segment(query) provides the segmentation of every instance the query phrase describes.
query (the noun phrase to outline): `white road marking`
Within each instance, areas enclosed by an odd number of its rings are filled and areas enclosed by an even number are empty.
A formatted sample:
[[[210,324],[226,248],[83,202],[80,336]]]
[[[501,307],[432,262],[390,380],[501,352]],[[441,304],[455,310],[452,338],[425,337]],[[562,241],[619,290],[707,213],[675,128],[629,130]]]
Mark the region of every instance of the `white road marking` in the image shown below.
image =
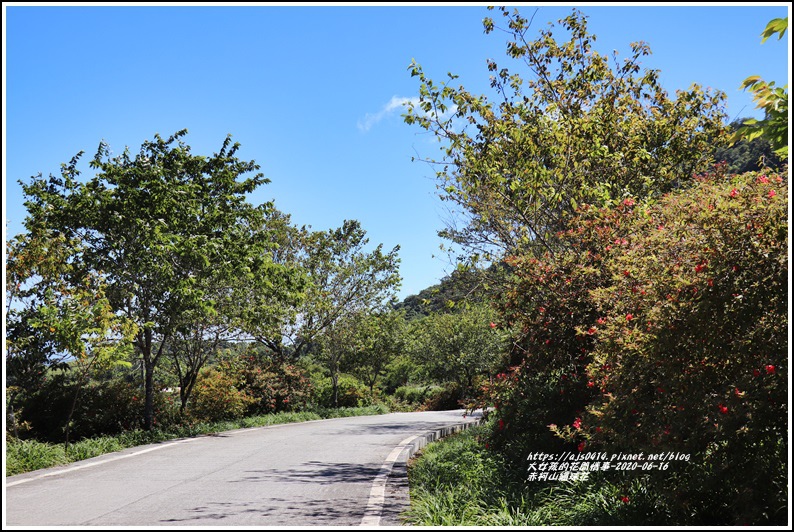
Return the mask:
[[[386,484],[394,465],[402,451],[417,438],[421,437],[421,435],[415,435],[407,438],[398,444],[387,457],[380,470],[373,481],[367,506],[364,516],[359,526],[379,526],[382,512],[385,501],[385,492]]]
[[[74,466],[19,480],[5,484],[6,488],[46,477],[64,474],[77,470],[92,467],[146,453],[167,447],[184,443],[193,440],[179,440],[181,441],[172,442],[127,454],[122,455],[107,459],[80,465]]]

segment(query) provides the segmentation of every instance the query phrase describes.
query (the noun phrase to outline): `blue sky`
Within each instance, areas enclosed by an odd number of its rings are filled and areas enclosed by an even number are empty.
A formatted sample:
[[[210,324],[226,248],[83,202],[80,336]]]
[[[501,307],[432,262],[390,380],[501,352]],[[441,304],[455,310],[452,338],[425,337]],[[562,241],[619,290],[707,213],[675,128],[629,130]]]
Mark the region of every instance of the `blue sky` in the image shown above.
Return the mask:
[[[88,161],[103,138],[117,154],[128,145],[133,152],[156,133],[166,136],[187,127],[186,141],[196,155],[215,153],[229,132],[241,146],[239,157],[256,160],[270,182],[249,198],[254,204],[273,199],[280,210],[291,214],[294,223],[322,230],[340,226],[344,219],[359,219],[373,244],[401,245],[402,298],[437,282],[453,268],[438,248],[445,209],[435,194],[433,169],[411,157],[438,157],[438,146],[429,135],[402,122],[399,102],[418,95],[418,84],[406,69],[414,58],[434,80],[441,81],[448,71],[460,75],[459,82],[472,91],[487,92],[487,57],[506,64],[504,33],[483,34],[481,20],[490,14],[483,5],[427,6],[278,6],[262,5],[218,6],[34,6],[4,3],[4,104],[3,165],[5,229],[10,237],[20,232],[25,214],[19,181],[39,173],[56,175],[61,165],[82,149]],[[770,19],[788,16],[787,3],[758,4],[623,6],[561,4],[540,6],[529,34],[579,8],[587,15],[599,52],[628,55],[630,42],[645,40],[653,52],[642,65],[661,70],[661,81],[670,93],[697,83],[726,92],[728,117],[759,116],[749,95],[738,88],[744,78],[755,73],[782,86],[789,81],[790,33],[782,42],[774,38],[761,45],[759,35]],[[525,16],[536,8],[530,4],[518,7]]]

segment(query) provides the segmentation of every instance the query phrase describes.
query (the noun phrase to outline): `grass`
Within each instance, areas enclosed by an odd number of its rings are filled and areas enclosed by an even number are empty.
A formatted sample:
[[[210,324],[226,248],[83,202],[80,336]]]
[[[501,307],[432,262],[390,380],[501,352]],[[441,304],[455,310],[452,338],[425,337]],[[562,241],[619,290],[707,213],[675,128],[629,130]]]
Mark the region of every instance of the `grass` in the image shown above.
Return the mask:
[[[62,444],[43,443],[33,440],[8,439],[6,449],[6,477],[27,472],[65,464],[136,446],[201,435],[218,433],[243,428],[259,427],[333,418],[385,414],[389,412],[388,408],[382,405],[373,406],[340,408],[336,409],[326,408],[315,409],[311,411],[279,413],[249,417],[238,420],[175,426],[166,428],[157,428],[150,431],[139,430],[126,432],[115,436],[105,436],[81,440],[70,444],[67,450]]]
[[[617,473],[594,474],[585,482],[526,482],[524,468],[511,468],[498,454],[488,451],[480,440],[488,431],[487,426],[478,426],[427,446],[409,465],[409,475],[411,506],[404,516],[408,524],[420,526],[535,526],[558,525],[582,526],[667,524],[671,521],[661,498],[647,491],[642,477],[626,477]]]

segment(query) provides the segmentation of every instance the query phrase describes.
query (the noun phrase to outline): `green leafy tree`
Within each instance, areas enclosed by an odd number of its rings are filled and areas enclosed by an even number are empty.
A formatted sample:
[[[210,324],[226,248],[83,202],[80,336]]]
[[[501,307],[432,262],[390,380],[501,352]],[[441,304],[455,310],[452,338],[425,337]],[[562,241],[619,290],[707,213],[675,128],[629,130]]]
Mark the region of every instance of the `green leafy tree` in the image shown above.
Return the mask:
[[[333,405],[338,403],[338,380],[344,357],[358,349],[358,340],[355,331],[362,316],[367,312],[386,309],[393,301],[400,282],[398,247],[385,254],[381,244],[370,251],[365,250],[368,243],[365,232],[357,221],[349,220],[344,222],[342,227],[324,232],[314,232],[307,234],[305,241],[306,254],[303,264],[310,282],[305,303],[300,308],[299,315],[290,332],[296,357],[311,351],[328,371],[333,383]]]
[[[304,299],[296,306],[292,319],[281,323],[279,327],[257,328],[255,322],[251,332],[255,338],[276,353],[290,354],[295,358],[300,358],[308,353],[317,337],[340,320],[366,310],[384,308],[391,300],[400,283],[398,246],[385,253],[382,244],[368,251],[369,240],[358,221],[348,220],[339,228],[326,231],[311,231],[304,227],[294,232],[291,237],[295,256],[289,260],[300,265],[308,280]]]
[[[471,306],[454,313],[444,313],[432,314],[413,323],[410,334],[412,340],[410,348],[414,360],[421,366],[428,377],[440,383],[453,382],[459,385],[464,395],[472,393],[476,378],[487,375],[502,362],[502,357],[506,350],[506,339],[504,331],[496,323],[496,314],[484,304]]]
[[[77,164],[82,152],[62,167],[60,177],[43,178],[41,174],[23,185],[28,213],[25,224],[29,232],[48,230],[69,238],[80,238],[83,248],[73,259],[76,265],[74,281],[89,272],[101,272],[107,282],[106,295],[112,307],[139,326],[134,345],[142,360],[145,388],[144,423],[147,429],[152,427],[154,409],[155,369],[185,315],[208,316],[217,313],[215,294],[207,291],[208,284],[224,286],[243,280],[253,289],[266,283],[281,299],[290,300],[299,288],[296,283],[282,282],[290,275],[278,275],[285,267],[274,264],[268,252],[273,246],[263,220],[273,205],[251,206],[245,196],[267,181],[261,173],[239,179],[259,168],[255,163],[240,160],[236,156],[239,145],[226,138],[219,152],[210,157],[193,155],[182,139],[187,132],[183,130],[166,139],[156,135],[154,141],[145,141],[136,156],[127,150],[112,158],[108,146],[102,142],[90,165],[98,174],[84,182],[80,182]]]
[[[513,72],[488,59],[493,100],[452,85],[457,76],[449,74],[449,81],[437,85],[415,61],[408,70],[420,79],[419,104],[410,107],[404,119],[434,134],[442,143],[443,157],[437,162],[440,197],[461,208],[457,219],[442,234],[470,251],[474,259],[506,251],[539,253],[544,249],[554,249],[554,236],[565,214],[573,212],[580,202],[597,203],[630,195],[640,198],[654,197],[675,188],[709,166],[714,148],[724,141],[723,93],[703,91],[697,84],[671,98],[661,86],[657,69],[640,72],[640,58],[651,53],[646,43],[631,43],[631,55],[622,61],[598,53],[594,47],[596,37],[587,31],[587,20],[578,10],[558,22],[569,40],[557,41],[555,25],[541,31],[535,41],[528,38],[531,21],[502,7],[508,36],[507,55],[522,66],[524,73]],[[491,18],[483,20],[486,34],[498,28]]]
[[[388,311],[376,311],[362,316],[355,330],[357,349],[350,354],[346,361],[349,371],[368,386],[371,394],[379,380],[385,373],[388,366],[403,350],[406,342],[406,323],[401,312],[390,310]]]
[[[75,376],[76,386],[64,427],[65,445],[69,445],[71,423],[80,394],[93,371],[107,369],[117,365],[129,365],[130,342],[137,333],[137,327],[133,321],[116,313],[105,294],[106,285],[103,277],[90,271],[77,283],[69,279],[73,266],[69,261],[70,257],[81,252],[79,241],[66,239],[47,232],[40,232],[35,234],[21,235],[12,242],[10,253],[9,276],[12,283],[8,297],[10,303],[15,295],[20,303],[24,302],[24,310],[14,309],[10,311],[13,326],[7,339],[10,360],[24,363],[11,365],[11,373],[22,380],[27,392],[32,392],[32,384],[42,384],[43,372],[54,358],[64,363],[60,366],[69,369]],[[33,361],[32,367],[24,365]]]
[[[765,82],[758,74],[745,79],[739,88],[751,91],[757,108],[763,110],[765,117],[761,120],[751,118],[744,121],[742,126],[735,132],[732,138],[734,142],[743,139],[750,141],[760,137],[767,139],[771,144],[776,154],[786,160],[788,156],[788,100],[787,85],[776,87],[774,82]],[[782,39],[788,27],[788,17],[770,20],[762,34],[762,44],[774,34],[778,34],[778,40]]]
[[[756,171],[766,168],[780,171],[785,160],[775,153],[769,141],[761,137],[750,140],[741,139],[729,146],[718,149],[715,153],[715,161],[724,162],[728,165],[727,170],[731,173],[743,173]],[[733,132],[737,131],[748,118],[732,121],[730,127]]]

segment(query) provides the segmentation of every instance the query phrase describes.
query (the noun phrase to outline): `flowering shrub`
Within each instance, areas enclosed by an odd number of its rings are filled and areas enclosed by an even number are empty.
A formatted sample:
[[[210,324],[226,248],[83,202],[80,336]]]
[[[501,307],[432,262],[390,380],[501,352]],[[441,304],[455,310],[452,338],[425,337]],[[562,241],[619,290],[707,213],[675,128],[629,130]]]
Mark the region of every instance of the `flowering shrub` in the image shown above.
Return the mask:
[[[786,463],[787,401],[787,209],[788,191],[787,176],[753,172],[734,177],[719,173],[701,177],[695,189],[665,197],[657,206],[633,217],[630,244],[607,261],[606,268],[614,283],[591,294],[604,322],[598,332],[598,343],[586,372],[602,391],[571,436],[604,448],[652,452],[675,451],[691,454],[694,466],[683,490],[715,494],[713,515],[772,519],[757,512],[785,490],[785,475],[781,476],[781,465]]]
[[[499,417],[491,443],[520,461],[528,450],[559,450],[558,436],[570,450],[606,450],[653,453],[676,450],[692,457],[677,470],[654,477],[678,501],[673,506],[685,513],[699,504],[698,514],[713,519],[709,524],[764,523],[780,520],[786,492],[787,330],[787,176],[761,172],[730,176],[720,167],[713,174],[697,177],[692,187],[666,195],[655,204],[641,205],[629,198],[609,209],[580,208],[566,231],[557,235],[560,252],[538,259],[526,257],[508,258],[514,274],[514,289],[505,294],[502,312],[517,334],[510,367],[487,387],[487,396]]]
[[[199,375],[187,409],[188,416],[196,421],[217,421],[227,419],[234,419],[242,417],[248,408],[254,401],[243,391],[238,390],[235,380],[224,372],[211,368],[205,368]]]

